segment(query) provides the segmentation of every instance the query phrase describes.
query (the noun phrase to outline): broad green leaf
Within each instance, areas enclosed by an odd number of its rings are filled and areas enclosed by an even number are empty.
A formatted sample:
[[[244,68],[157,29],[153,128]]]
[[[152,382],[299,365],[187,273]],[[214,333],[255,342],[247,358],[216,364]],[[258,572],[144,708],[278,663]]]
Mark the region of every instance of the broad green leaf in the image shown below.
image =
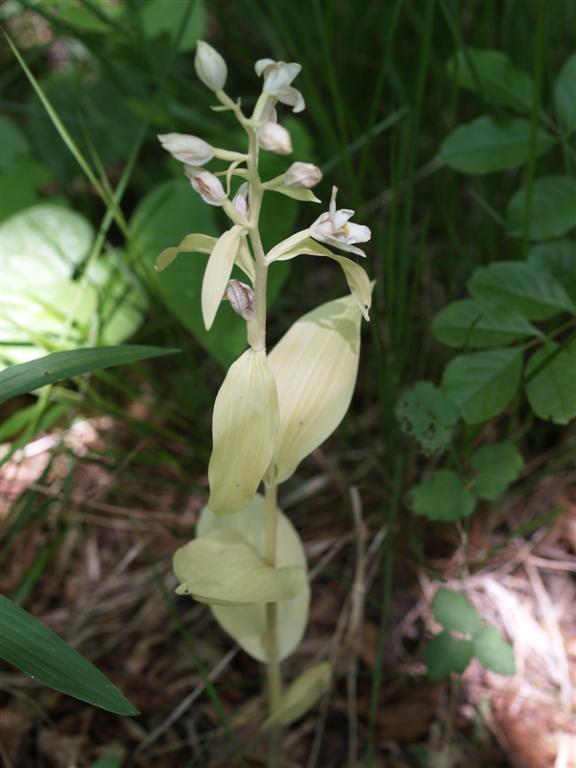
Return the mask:
[[[492,350],[457,356],[449,363],[444,372],[442,383],[442,389],[457,405],[465,421],[469,424],[478,424],[494,417],[504,410],[514,397],[519,387],[522,370],[522,348],[500,348]]]
[[[305,670],[284,692],[279,708],[267,718],[263,725],[265,730],[277,727],[287,726],[306,714],[329,689],[332,675],[330,665],[327,661]]]
[[[110,367],[127,364],[141,360],[175,353],[179,350],[146,346],[126,345],[114,347],[87,348],[54,353],[39,359],[8,368],[0,372],[0,403],[22,394],[29,393],[41,387],[78,375]]]
[[[119,690],[94,666],[45,625],[30,614],[4,596],[0,595],[0,658],[6,661],[47,686],[105,710],[122,715],[137,715],[138,711],[128,702]]]
[[[481,622],[477,611],[463,594],[455,592],[441,587],[436,594],[432,604],[432,612],[435,619],[439,623],[447,630],[457,631],[467,634],[472,635],[481,628]]]
[[[550,176],[537,179],[533,184],[529,234],[530,240],[539,241],[563,236],[576,226],[576,179],[566,176]],[[509,202],[506,213],[506,226],[508,234],[513,237],[523,237],[526,229],[526,199],[527,189],[523,187],[515,193]]]
[[[409,499],[415,513],[426,517],[431,520],[446,522],[452,522],[469,516],[473,513],[475,505],[475,498],[463,486],[457,474],[448,470],[440,470],[433,473],[430,478],[410,490]]]
[[[451,673],[461,674],[465,671],[473,656],[473,646],[472,641],[455,639],[446,631],[433,637],[424,648],[424,655],[426,663],[428,677],[433,680],[447,678]]]
[[[264,351],[249,348],[231,366],[218,393],[214,406],[212,426],[213,448],[208,469],[210,488],[209,506],[214,513],[221,514],[236,513],[246,506],[254,496],[273,457],[279,425],[279,411],[277,389],[273,372]]]
[[[554,86],[554,101],[556,112],[561,122],[568,132],[573,132],[576,128],[576,51],[568,59],[564,64],[559,73]]]
[[[472,642],[474,656],[487,668],[499,674],[510,676],[514,675],[516,670],[515,668],[514,653],[512,646],[503,639],[499,631],[494,627],[488,627],[481,628],[474,636]]]
[[[84,217],[77,213],[56,205],[46,204],[32,207],[11,217],[0,226],[0,236],[2,240],[2,278],[5,291],[20,291],[70,278],[74,270],[88,255],[94,236],[92,226]]]
[[[18,124],[13,120],[5,115],[0,115],[0,134],[2,141],[2,150],[0,154],[0,171],[4,172],[10,168],[20,163],[23,158],[27,158],[30,154],[30,150],[28,141],[24,133]]]
[[[530,358],[526,368],[526,394],[531,407],[535,414],[541,418],[560,424],[566,424],[576,416],[576,337],[564,349],[560,350],[560,345],[555,342],[548,342]]]
[[[355,386],[359,361],[361,312],[353,296],[349,295],[322,305],[296,321],[269,354],[268,358],[277,386],[280,415],[280,424],[272,466],[277,474],[275,482],[282,483],[293,474],[299,463],[334,432],[347,412]]]
[[[187,15],[189,3],[185,2],[172,2],[168,7],[166,0],[147,0],[139,5],[138,10],[144,32],[147,38],[154,39],[161,35],[166,35],[174,42],[181,34],[178,50],[187,51],[194,48],[198,40],[204,36],[206,31],[206,12],[203,0],[194,0],[185,29],[182,32],[181,28]]]
[[[527,112],[531,110],[533,99],[533,84],[529,75],[514,65],[506,54],[496,50],[468,48],[464,51],[460,51],[453,56],[447,64],[448,74],[462,87],[477,93],[488,103],[508,107],[516,111]]]
[[[551,275],[536,268],[533,264],[525,262],[501,261],[475,270],[468,284],[471,294],[480,301],[493,302],[504,308],[518,312],[528,318],[535,320],[545,320],[564,312],[575,312],[576,308],[562,285]]]
[[[247,653],[260,662],[268,663],[266,607],[262,603],[238,606],[211,606],[211,610],[219,624],[240,646]],[[264,556],[266,549],[266,512],[264,498],[258,494],[245,508],[235,515],[216,515],[206,506],[201,514],[197,526],[197,535],[201,537],[214,530],[238,530]],[[305,579],[304,588],[293,598],[278,602],[278,623],[279,661],[285,660],[300,644],[307,624],[310,598],[309,581]],[[279,509],[276,559],[278,567],[299,567],[306,571],[306,558],[302,543],[291,522]]]
[[[468,299],[452,302],[435,317],[432,326],[432,332],[439,341],[452,347],[471,347],[482,348],[506,345],[519,338],[541,335],[539,331],[523,315],[511,308],[496,304],[492,305]]]
[[[470,174],[485,174],[515,168],[526,163],[532,153],[531,142],[531,123],[527,120],[519,118],[498,118],[490,116],[480,116],[470,123],[458,126],[445,140],[440,149],[440,157],[453,169]],[[549,151],[556,143],[554,138],[544,130],[539,129],[534,154],[537,157]]]
[[[542,272],[546,272],[562,285],[574,304],[576,305],[576,242],[569,240],[559,240],[533,245],[529,253],[529,263]]]
[[[227,301],[222,304],[210,332],[205,329],[201,306],[201,289],[204,272],[208,258],[206,254],[194,253],[179,257],[166,269],[160,273],[155,271],[154,266],[158,255],[167,248],[179,243],[188,233],[194,232],[215,236],[219,235],[213,208],[205,204],[186,180],[167,181],[154,189],[141,201],[130,222],[133,235],[131,246],[132,254],[142,266],[150,281],[156,285],[167,307],[194,336],[218,363],[226,368],[246,349],[246,323],[234,313]]]
[[[190,595],[198,601],[214,605],[243,605],[257,603],[267,603],[294,598],[305,586],[305,571],[300,567],[271,567],[260,553],[239,531],[231,529],[218,529],[193,540],[176,551],[173,560],[173,568],[179,585],[176,589],[177,594]]]
[[[43,202],[43,198],[39,195],[39,189],[52,180],[52,173],[44,166],[31,159],[26,158],[21,160],[7,170],[0,173],[0,223],[19,212]],[[52,205],[56,201],[51,195]]]
[[[476,495],[487,500],[494,500],[517,478],[524,465],[522,457],[516,448],[508,442],[483,446],[474,453],[470,460],[470,466],[476,473],[473,488]]]
[[[404,391],[395,409],[395,415],[403,431],[418,442],[423,453],[428,456],[440,453],[446,449],[451,440],[454,426],[458,419],[458,413],[453,403],[443,392],[428,381],[419,381],[410,388]]]

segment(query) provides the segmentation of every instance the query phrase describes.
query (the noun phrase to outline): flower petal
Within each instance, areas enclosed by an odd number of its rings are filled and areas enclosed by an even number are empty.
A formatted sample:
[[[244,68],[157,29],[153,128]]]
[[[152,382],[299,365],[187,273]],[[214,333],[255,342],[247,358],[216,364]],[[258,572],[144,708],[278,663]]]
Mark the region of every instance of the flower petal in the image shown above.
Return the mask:
[[[293,325],[270,353],[268,359],[276,382],[280,412],[280,424],[271,471],[276,472],[275,481],[281,483],[291,476],[302,459],[322,443],[337,427],[348,409],[355,386],[359,361],[361,312],[354,297],[349,296],[324,304],[301,318]]]
[[[175,591],[179,594],[190,594],[198,601],[216,605],[236,605],[273,602],[293,598],[305,588],[306,575],[303,567],[276,568],[269,565],[255,547],[238,531],[231,529],[220,529],[211,531],[201,538],[195,539],[177,550],[173,559],[173,569],[180,584]]]
[[[348,244],[367,242],[371,239],[371,232],[370,228],[364,225],[360,225],[353,223],[348,223],[348,234],[346,238],[347,245]]]
[[[224,233],[217,241],[213,248],[204,273],[201,298],[203,318],[207,331],[211,328],[221,301],[224,295],[240,245],[240,238],[244,229],[239,225],[234,225],[231,229]]]
[[[288,106],[291,106],[294,113],[302,112],[305,108],[305,101],[301,92],[293,87],[285,87],[276,94],[278,101]]]
[[[272,457],[278,428],[278,400],[275,381],[264,351],[249,348],[230,367],[215,402],[213,417],[213,448],[208,470],[210,489],[209,507],[216,514],[234,513],[246,506],[254,496]]]

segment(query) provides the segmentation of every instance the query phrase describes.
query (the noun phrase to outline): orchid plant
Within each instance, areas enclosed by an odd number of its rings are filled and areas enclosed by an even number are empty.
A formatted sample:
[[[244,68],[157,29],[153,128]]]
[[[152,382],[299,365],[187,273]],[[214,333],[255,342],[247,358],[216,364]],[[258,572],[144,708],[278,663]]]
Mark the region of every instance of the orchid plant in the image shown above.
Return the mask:
[[[245,154],[211,146],[198,137],[174,133],[158,136],[164,148],[182,163],[193,188],[207,204],[222,208],[232,224],[218,239],[202,234],[188,234],[178,246],[165,249],[158,257],[157,270],[163,270],[182,252],[209,253],[201,294],[203,318],[208,330],[225,298],[246,323],[248,348],[229,368],[213,407],[213,448],[208,469],[210,498],[198,521],[196,538],[175,552],[173,566],[179,585],[176,591],[209,605],[218,623],[251,656],[266,665],[269,709],[264,729],[286,725],[301,716],[329,688],[331,667],[325,662],[310,668],[284,690],[280,664],[300,643],[307,623],[310,593],[304,549],[296,530],[277,505],[277,487],[294,474],[298,464],[336,429],[350,405],[359,363],[361,318],[368,319],[372,286],[364,269],[352,259],[333,252],[328,246],[359,256],[366,255],[356,244],[370,240],[370,229],[351,222],[354,211],[337,208],[334,187],[328,211],[320,215],[310,227],[297,232],[265,252],[258,227],[264,193],[282,194],[301,201],[320,203],[311,190],[322,179],[320,169],[307,162],[293,162],[284,174],[266,181],[259,176],[259,150],[288,154],[293,150],[290,134],[278,121],[276,107],[280,102],[297,113],[306,108],[302,94],[292,85],[301,65],[264,59],[256,62],[255,73],[263,78],[263,88],[250,117],[226,94],[227,66],[221,55],[205,42],[198,43],[194,67],[199,77],[220,103],[214,110],[231,111],[247,134],[248,146]],[[304,254],[332,259],[342,266],[351,294],[323,304],[297,320],[271,351],[266,353],[267,273],[272,264]],[[214,174],[205,168],[213,158],[227,161],[228,169]],[[244,273],[246,282],[230,278],[235,264]]]

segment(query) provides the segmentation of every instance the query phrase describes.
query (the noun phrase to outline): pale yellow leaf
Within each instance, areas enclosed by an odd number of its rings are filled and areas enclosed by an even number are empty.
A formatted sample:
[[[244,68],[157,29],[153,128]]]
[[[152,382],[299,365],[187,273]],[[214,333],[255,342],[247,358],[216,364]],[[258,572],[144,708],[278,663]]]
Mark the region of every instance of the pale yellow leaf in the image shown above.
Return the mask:
[[[210,486],[209,506],[217,515],[237,512],[249,503],[254,496],[273,455],[278,426],[278,401],[275,381],[264,352],[250,348],[243,353],[230,368],[215,401],[213,416],[213,448],[208,471]]]
[[[296,679],[285,692],[278,708],[263,724],[264,729],[287,726],[307,713],[329,689],[331,680],[331,668],[329,662],[324,662],[307,670]]]
[[[216,238],[202,234],[188,234],[182,240],[178,246],[168,248],[162,251],[157,258],[155,265],[156,271],[162,271],[170,265],[181,252],[191,252],[210,253],[216,242]]]
[[[262,603],[238,606],[210,606],[214,616],[223,629],[239,644],[242,649],[258,661],[265,663],[269,661],[266,639],[266,608]],[[225,516],[215,515],[208,507],[204,508],[197,525],[197,535],[201,537],[213,530],[238,530],[264,557],[265,549],[266,514],[264,498],[258,493],[248,505],[237,514]],[[278,657],[281,662],[298,647],[304,634],[308,619],[310,593],[309,580],[305,579],[303,588],[295,597],[278,601]],[[303,546],[298,534],[287,517],[279,509],[278,518],[276,562],[279,567],[301,567],[306,572],[306,558]]]
[[[267,357],[276,382],[280,412],[280,423],[272,467],[276,474],[276,482],[281,483],[291,476],[302,459],[328,438],[341,422],[349,407],[356,381],[359,360],[361,311],[352,295],[324,304],[296,321]]]
[[[177,550],[173,559],[173,568],[179,583],[176,593],[192,595],[197,601],[218,605],[232,605],[275,602],[279,600],[295,597],[306,585],[306,575],[303,567],[272,568],[264,559],[257,550],[239,531],[230,529],[218,529],[192,541]]]
[[[218,309],[224,295],[239,249],[243,228],[239,225],[235,225],[221,236],[212,249],[204,274],[202,286],[201,301],[204,323],[207,330],[211,328]]]

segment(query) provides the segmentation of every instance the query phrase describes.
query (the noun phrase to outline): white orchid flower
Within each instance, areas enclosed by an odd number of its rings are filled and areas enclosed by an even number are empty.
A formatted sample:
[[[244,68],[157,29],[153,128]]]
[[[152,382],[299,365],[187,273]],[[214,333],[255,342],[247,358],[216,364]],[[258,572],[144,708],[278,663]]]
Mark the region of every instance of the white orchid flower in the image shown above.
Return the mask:
[[[301,65],[294,62],[288,63],[280,61],[276,62],[271,59],[261,59],[256,62],[255,66],[255,70],[258,76],[264,76],[264,82],[263,92],[273,97],[282,103],[291,107],[295,113],[305,110],[305,102],[301,93],[291,85],[301,70]]]
[[[208,143],[196,136],[177,133],[170,133],[157,136],[163,148],[171,154],[176,159],[188,165],[197,166],[202,166],[211,160],[214,155],[214,148]]]
[[[328,212],[322,214],[310,227],[310,235],[317,241],[325,243],[344,251],[354,253],[361,256],[366,256],[360,248],[356,248],[354,244],[370,241],[372,231],[366,226],[348,222],[355,213],[349,209],[336,209],[336,197],[338,190],[334,185],[332,189],[332,195]]]
[[[227,199],[227,195],[218,177],[200,167],[185,165],[185,174],[191,181],[192,186],[196,192],[198,192],[204,201],[210,205],[215,206],[222,206]]]
[[[211,46],[203,41],[198,41],[196,49],[195,64],[196,73],[201,81],[210,89],[216,92],[221,91],[224,87],[227,77],[227,66],[222,56]]]
[[[284,182],[286,186],[298,188],[310,189],[318,184],[322,178],[322,173],[319,167],[310,163],[296,161],[287,169]]]
[[[285,155],[290,154],[293,148],[290,134],[287,129],[275,122],[266,122],[258,132],[258,142],[260,147],[265,150],[274,152],[278,154]]]

